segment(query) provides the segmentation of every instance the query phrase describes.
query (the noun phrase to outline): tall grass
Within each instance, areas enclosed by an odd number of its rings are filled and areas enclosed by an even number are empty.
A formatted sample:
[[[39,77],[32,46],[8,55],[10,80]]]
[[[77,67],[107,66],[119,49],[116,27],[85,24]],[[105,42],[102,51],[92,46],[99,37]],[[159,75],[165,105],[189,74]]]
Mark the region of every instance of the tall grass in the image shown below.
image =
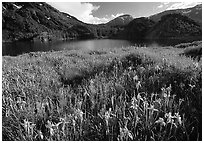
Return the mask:
[[[2,134],[3,140],[47,140],[51,141],[56,140],[93,140],[91,141],[104,140],[130,141],[134,140],[138,141],[192,140],[202,140],[202,73],[201,62],[182,56],[174,49],[168,48],[163,49],[159,48],[154,49],[129,47],[124,49],[84,52],[81,53],[77,52],[35,53],[31,55],[28,54],[14,58],[8,57],[3,57],[2,106]]]

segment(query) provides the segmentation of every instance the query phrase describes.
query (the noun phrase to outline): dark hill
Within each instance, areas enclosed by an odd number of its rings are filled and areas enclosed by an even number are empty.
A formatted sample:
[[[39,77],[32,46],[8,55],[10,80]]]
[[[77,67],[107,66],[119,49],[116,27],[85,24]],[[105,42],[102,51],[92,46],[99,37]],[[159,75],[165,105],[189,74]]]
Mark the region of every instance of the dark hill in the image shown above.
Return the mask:
[[[152,28],[155,23],[155,22],[147,18],[143,17],[139,18],[137,18],[133,20],[127,25],[125,26],[124,30],[118,33],[114,38],[126,39],[128,40],[139,41],[144,40],[145,36],[146,36],[146,32]]]
[[[147,32],[150,28],[152,28],[155,23],[155,22],[147,18],[143,17],[141,18],[137,18],[130,22],[127,26],[125,30],[127,31],[127,39],[132,40],[143,40]]]
[[[153,27],[148,32],[146,38],[149,39],[189,39],[200,40],[202,37],[202,27],[197,23],[193,20],[187,17],[180,14],[170,14],[162,17],[160,21]]]
[[[45,3],[39,2],[19,2],[15,3],[11,2],[3,2],[2,5],[2,19],[3,37],[3,41],[23,40],[27,40],[34,39],[32,38],[40,35],[41,37],[46,35],[47,37],[56,38],[61,38],[65,37],[70,38],[79,38],[75,36],[80,35],[80,34],[72,28],[72,26],[79,25],[80,25],[80,32],[84,32],[83,31],[87,34],[87,24],[84,23],[80,21],[74,17],[68,14],[63,13]],[[90,33],[89,33],[88,35],[94,35]],[[46,31],[49,34],[45,34]]]

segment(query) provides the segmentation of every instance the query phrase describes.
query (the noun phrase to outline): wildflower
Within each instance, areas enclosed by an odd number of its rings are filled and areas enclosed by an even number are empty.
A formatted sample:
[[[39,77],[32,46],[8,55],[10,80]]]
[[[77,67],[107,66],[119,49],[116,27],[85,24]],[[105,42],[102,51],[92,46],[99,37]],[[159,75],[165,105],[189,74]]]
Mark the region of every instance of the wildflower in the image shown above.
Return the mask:
[[[109,131],[109,121],[111,113],[111,109],[110,107],[108,112],[107,110],[105,113],[105,119],[107,130],[106,132],[108,135]]]
[[[166,89],[163,87],[161,88],[162,92],[165,92]]]
[[[198,62],[196,62],[194,64],[196,70],[198,67]]]
[[[29,120],[24,119],[24,123],[22,124],[24,128],[28,135],[33,135],[33,129],[35,125],[36,124],[31,124],[32,122],[27,121]]]
[[[154,80],[153,76],[150,76],[149,79],[150,80],[153,82]]]
[[[189,85],[191,88],[191,90],[196,86],[194,85],[189,84]]]
[[[105,114],[105,119],[107,123],[110,117],[110,113],[111,109],[108,110],[110,111],[106,111]]]
[[[17,104],[20,109],[23,110],[25,109],[26,102],[20,99],[22,98],[18,97],[17,98]]]
[[[166,126],[166,123],[165,123],[163,118],[159,117],[160,118],[156,121],[155,122],[155,123],[160,125],[161,126]]]
[[[79,110],[81,109],[76,109],[78,110],[75,110],[75,119],[79,119],[82,123],[83,119],[83,113],[84,115],[83,111]]]
[[[145,68],[144,67],[140,67],[139,70],[140,74],[143,74],[145,70]]]
[[[140,100],[144,101],[140,94],[141,93],[138,93],[137,98],[137,100],[141,101]]]
[[[54,131],[53,126],[55,125],[48,120],[46,126],[45,124],[46,128],[48,128],[50,131],[50,135],[53,136],[54,135]]]
[[[92,94],[96,94],[96,89],[95,88],[93,79],[91,79],[90,82],[89,88]],[[87,92],[86,90],[85,92]]]
[[[162,92],[162,96],[165,98],[170,96],[167,94],[167,89],[163,87],[161,88]]]
[[[133,78],[134,81],[138,81],[139,79],[139,78],[136,74]]]
[[[9,117],[10,115],[10,109],[8,108],[6,108],[6,115],[4,116]]]
[[[181,125],[182,124],[181,117],[179,114],[180,113],[175,113],[176,121],[177,124]]]
[[[154,108],[154,105],[150,105],[150,107],[146,108],[149,110],[153,112],[155,111],[158,112],[158,110]]]
[[[154,108],[158,110],[159,109],[161,108],[161,99],[160,98],[158,99],[153,102],[154,106]]]
[[[138,108],[137,101],[136,97],[134,96],[131,100],[131,107],[129,108],[137,109]]]
[[[131,70],[134,69],[130,66],[129,68],[128,66],[128,70]]]
[[[159,65],[158,64],[155,68],[156,71],[159,71],[160,69]]]
[[[181,98],[180,100],[179,98],[179,105],[180,107],[181,103],[185,100]]]
[[[94,84],[94,82],[92,78],[90,81],[90,84]]]
[[[170,96],[170,94],[172,90],[172,88],[171,83],[167,89],[166,87],[166,89],[168,96],[169,98]]]
[[[185,84],[181,82],[180,85],[181,88],[183,89],[185,86]]]
[[[145,111],[147,109],[149,105],[147,101],[145,101],[144,100],[143,105]]]
[[[128,140],[128,138],[132,139],[133,141],[133,137],[131,133],[128,129],[129,128],[124,127],[126,128],[120,128],[120,140],[125,140],[123,139]]]
[[[39,130],[37,130],[37,133],[39,133],[35,136],[39,135],[38,136],[42,139],[44,138],[42,132]],[[35,138],[36,138],[37,137],[35,137]]]
[[[173,117],[171,112],[167,113],[165,113],[165,118],[167,118],[167,123],[172,123],[172,117]]]
[[[139,80],[136,84],[137,91],[138,89],[139,91],[139,89],[141,86],[141,82]]]

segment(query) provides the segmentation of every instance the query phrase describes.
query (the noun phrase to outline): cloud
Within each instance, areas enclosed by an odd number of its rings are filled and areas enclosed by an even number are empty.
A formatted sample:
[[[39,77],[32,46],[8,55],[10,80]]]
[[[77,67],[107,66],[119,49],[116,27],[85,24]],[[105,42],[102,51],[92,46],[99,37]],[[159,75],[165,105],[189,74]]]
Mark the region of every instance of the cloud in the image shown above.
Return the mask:
[[[164,5],[167,5],[171,2],[163,2]]]
[[[189,8],[201,3],[202,2],[190,2],[186,1],[188,2],[161,2],[159,6],[157,6],[158,9],[162,8],[166,8],[166,10],[181,9]]]
[[[157,7],[157,8],[161,8],[165,5],[162,4]]]
[[[115,15],[113,14],[110,16],[106,15],[105,17],[100,18],[96,17],[92,17],[91,22],[91,23],[96,24],[106,23],[115,18],[119,16],[124,15],[124,13],[119,13]]]
[[[119,14],[109,16],[107,14],[105,17],[101,17],[101,18],[93,16],[93,12],[98,10],[100,7],[101,6],[96,6],[90,3],[72,2],[48,2],[48,4],[49,4],[57,9],[62,12],[68,13],[69,14],[86,23],[90,23],[95,24],[105,23],[120,15],[123,13]]]
[[[171,5],[167,8],[167,10],[178,9],[182,9],[189,8],[201,3],[202,2],[177,2],[179,3],[175,3]]]
[[[76,17],[77,18],[82,21],[85,22],[89,23],[90,22],[94,19],[93,14],[92,16],[93,11],[99,10],[100,6],[95,6],[89,3],[73,2],[48,2],[48,4],[49,4],[57,9],[62,12],[64,12]]]

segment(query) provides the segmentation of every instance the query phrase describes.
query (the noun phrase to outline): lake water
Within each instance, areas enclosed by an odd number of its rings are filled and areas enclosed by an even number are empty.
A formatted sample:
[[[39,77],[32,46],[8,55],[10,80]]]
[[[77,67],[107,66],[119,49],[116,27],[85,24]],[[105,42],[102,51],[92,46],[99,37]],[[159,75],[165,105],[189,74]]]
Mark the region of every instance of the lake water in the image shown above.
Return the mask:
[[[14,56],[19,55],[25,53],[40,51],[48,51],[55,50],[53,51],[68,50],[74,50],[72,49],[78,50],[83,49],[87,50],[91,50],[105,48],[113,48],[118,47],[118,48],[122,47],[133,46],[136,44],[133,42],[132,42],[125,40],[121,40],[103,39],[95,39],[93,40],[83,40],[65,41],[47,42],[48,43],[38,42],[21,42],[7,43],[3,43],[2,46],[2,52],[3,56],[6,55]]]
[[[61,41],[41,42],[28,42],[30,41],[24,42],[26,41],[20,42],[6,43],[2,43],[2,52],[3,56],[7,55],[14,56],[19,55],[25,53],[41,51],[49,51],[54,50],[52,51],[71,50],[92,50],[104,48],[118,48],[138,45],[141,46],[151,46],[149,47],[156,46],[167,46],[185,42],[186,41],[174,40],[169,40],[169,39],[165,41],[166,40],[156,41],[158,42],[153,41],[133,42],[125,40],[103,39],[93,39],[91,40],[81,40],[65,41]]]

